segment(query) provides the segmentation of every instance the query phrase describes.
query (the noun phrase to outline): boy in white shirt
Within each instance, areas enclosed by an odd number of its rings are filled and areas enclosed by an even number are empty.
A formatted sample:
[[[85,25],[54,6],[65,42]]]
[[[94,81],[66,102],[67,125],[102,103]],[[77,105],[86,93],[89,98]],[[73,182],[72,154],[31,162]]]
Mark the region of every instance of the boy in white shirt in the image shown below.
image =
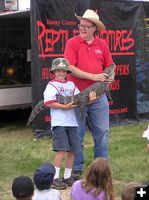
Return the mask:
[[[78,94],[79,92],[78,88],[71,81],[67,81],[67,74],[72,72],[68,69],[69,64],[67,60],[63,58],[58,58],[53,60],[52,64],[51,71],[56,77],[48,83],[44,92],[44,105],[50,107],[51,120],[51,124],[53,135],[53,151],[55,151],[55,155],[54,164],[56,171],[54,178],[53,185],[52,187],[58,189],[64,189],[68,186],[72,186],[74,181],[71,176],[72,167],[74,158],[74,154],[81,149],[81,145],[80,140],[77,129],[78,125],[76,117],[74,108],[77,106],[73,102],[66,104],[62,104],[58,103],[56,97],[57,95],[68,96],[72,96]],[[64,175],[62,179],[60,177],[60,170],[62,166],[62,161],[64,157],[66,153],[66,162],[65,166]]]

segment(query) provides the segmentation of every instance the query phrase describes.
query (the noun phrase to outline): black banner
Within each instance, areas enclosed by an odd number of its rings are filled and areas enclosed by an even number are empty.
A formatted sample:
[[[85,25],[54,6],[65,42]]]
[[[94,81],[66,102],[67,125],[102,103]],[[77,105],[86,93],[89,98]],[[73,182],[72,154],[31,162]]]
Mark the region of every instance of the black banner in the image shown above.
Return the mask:
[[[47,83],[52,77],[49,71],[53,59],[59,57],[63,57],[63,54],[66,43],[69,38],[78,34],[77,26],[78,22],[74,15],[76,13],[81,16],[87,8],[95,10],[99,15],[101,20],[106,25],[106,30],[98,33],[99,37],[104,39],[108,43],[113,59],[116,64],[116,77],[114,82],[110,85],[113,101],[109,101],[110,109],[110,116],[112,121],[118,118],[124,118],[135,117],[138,113],[149,112],[149,105],[147,108],[146,104],[149,103],[149,96],[147,74],[149,70],[147,51],[149,50],[147,34],[147,28],[148,20],[144,21],[147,17],[148,3],[132,1],[114,1],[102,0],[85,0],[87,1],[79,0],[78,1],[72,0],[32,0],[31,3],[32,51],[32,75],[33,107],[41,100],[43,99],[43,92]],[[33,129],[43,129],[50,124],[50,119],[49,110],[48,110],[38,115],[33,125]],[[146,77],[142,77],[142,72],[144,75]],[[144,38],[146,34],[146,41]]]

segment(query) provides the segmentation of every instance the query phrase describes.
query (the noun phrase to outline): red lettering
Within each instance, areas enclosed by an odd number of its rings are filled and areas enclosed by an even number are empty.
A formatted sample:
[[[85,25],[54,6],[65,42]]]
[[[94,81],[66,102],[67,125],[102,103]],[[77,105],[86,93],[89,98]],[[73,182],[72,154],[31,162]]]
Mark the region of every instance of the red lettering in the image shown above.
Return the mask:
[[[109,105],[113,105],[113,101],[109,101]]]
[[[42,71],[42,80],[49,80],[50,76],[49,75],[49,68],[44,68],[43,66]]]
[[[125,65],[124,64],[123,75],[129,75],[130,69],[129,64]]]
[[[73,30],[73,36],[74,36],[78,35],[79,31],[77,30]]]
[[[55,30],[50,28],[48,28],[54,24],[54,25],[60,27],[60,21],[49,21],[49,23],[47,23],[48,29],[45,24],[38,20],[37,21],[38,43],[38,47],[39,51],[38,56],[44,59],[46,58],[44,57],[58,57],[63,56],[64,49],[68,38],[69,33],[69,29],[64,30],[62,29]],[[113,55],[134,55],[134,40],[132,30],[104,30],[99,32],[99,37],[105,40],[107,43],[112,54]],[[78,29],[73,29],[71,35],[74,35],[72,36],[78,35]],[[65,21],[65,23],[69,26],[74,24],[75,26],[75,23]],[[55,47],[57,51],[57,53],[55,53],[55,52]],[[127,75],[127,71],[126,69],[126,73]]]
[[[45,31],[45,26],[41,21],[37,20],[37,24],[38,36],[38,44],[39,52],[41,49],[42,55],[44,51],[43,46],[43,42],[42,42],[44,37]]]
[[[46,114],[44,121],[46,122],[50,122],[51,120],[51,116],[47,115]]]
[[[59,40],[60,36],[59,32],[58,34],[57,31],[51,30],[46,30],[46,34],[45,32],[46,36],[45,43],[46,44],[45,53],[54,52],[54,47],[55,43]]]
[[[115,38],[114,51],[118,50],[117,49],[121,49],[121,43],[122,35],[121,31],[117,30],[116,31]],[[119,47],[120,48],[118,48],[118,47]]]
[[[128,113],[128,107],[124,107],[124,108],[110,109],[109,114],[110,112],[110,115],[114,114],[127,113]]]
[[[131,38],[132,33],[131,29],[130,31],[127,36],[127,31],[125,31],[127,30],[123,31],[122,44],[121,52],[122,51],[127,51],[133,47],[134,45],[134,40],[135,39]],[[126,37],[123,35],[126,34]]]
[[[99,37],[106,40],[107,43],[112,54],[113,52],[115,56],[116,55],[134,55],[134,48],[133,50],[134,44],[134,38],[132,38],[132,30],[115,30],[117,31],[111,30],[104,30],[99,32]]]
[[[42,80],[47,80],[51,79],[49,80],[54,79],[55,76],[53,72],[52,74],[50,71],[50,68],[48,67],[43,67],[42,70]]]
[[[108,86],[110,87],[110,91],[120,90],[120,80],[118,79],[119,80],[115,80]]]
[[[125,64],[127,65],[116,65],[115,74],[116,75],[121,75],[119,76],[124,75],[126,75],[124,76],[129,75],[130,69],[130,68],[129,64]]]
[[[61,55],[62,57],[65,46],[65,45],[68,39],[68,30],[61,30],[57,31],[53,29],[47,29],[45,25],[40,21],[37,21],[38,39],[38,47],[39,51],[38,56],[43,58],[44,60],[46,56],[47,57],[51,57],[53,56],[57,57],[59,55],[55,54],[54,55],[55,49],[55,45],[58,45],[60,53],[59,54],[60,57]]]

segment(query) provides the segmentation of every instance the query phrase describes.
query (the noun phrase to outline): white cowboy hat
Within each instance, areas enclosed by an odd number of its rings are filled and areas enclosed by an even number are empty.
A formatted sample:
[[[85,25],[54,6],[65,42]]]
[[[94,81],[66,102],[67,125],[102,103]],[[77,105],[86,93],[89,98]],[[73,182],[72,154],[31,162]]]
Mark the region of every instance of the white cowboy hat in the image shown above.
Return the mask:
[[[99,20],[99,17],[97,13],[90,9],[87,9],[83,15],[84,16],[79,16],[75,14],[76,18],[80,21],[81,19],[85,19],[90,21],[95,24],[98,28],[100,30],[104,30],[105,29],[105,25]]]

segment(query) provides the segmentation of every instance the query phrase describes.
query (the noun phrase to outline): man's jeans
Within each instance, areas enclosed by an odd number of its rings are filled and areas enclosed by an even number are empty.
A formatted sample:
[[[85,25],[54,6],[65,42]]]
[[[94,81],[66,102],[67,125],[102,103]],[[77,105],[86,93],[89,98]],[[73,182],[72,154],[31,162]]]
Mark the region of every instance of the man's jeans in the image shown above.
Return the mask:
[[[109,122],[109,106],[107,98],[105,94],[104,94],[95,102],[85,107],[82,114],[84,116],[81,116],[79,107],[76,110],[76,115],[78,122],[79,126],[78,128],[80,139],[81,139],[82,149],[81,151],[75,154],[75,157],[73,165],[73,170],[77,170],[81,171],[83,170],[84,160],[83,145],[83,141],[86,130],[86,116],[88,116],[89,121],[90,125],[90,129],[94,142],[94,159],[97,157],[103,157],[107,159],[108,159],[108,142]]]

